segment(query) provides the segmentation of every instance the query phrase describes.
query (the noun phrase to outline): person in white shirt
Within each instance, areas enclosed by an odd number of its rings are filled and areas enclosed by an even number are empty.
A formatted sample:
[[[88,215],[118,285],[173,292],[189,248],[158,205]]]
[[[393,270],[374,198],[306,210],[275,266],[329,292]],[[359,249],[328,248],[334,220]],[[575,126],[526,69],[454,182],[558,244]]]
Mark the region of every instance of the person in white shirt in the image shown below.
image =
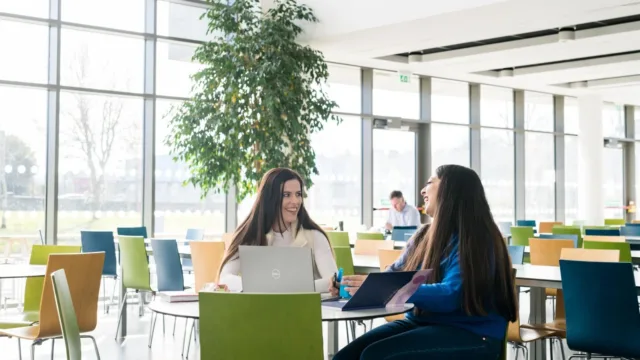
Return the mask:
[[[241,290],[240,267],[240,260],[238,250],[240,245],[261,246],[282,246],[307,247],[312,248],[315,285],[316,292],[327,292],[333,276],[337,272],[337,267],[329,241],[323,230],[309,216],[304,206],[303,196],[304,192],[302,177],[294,171],[286,168],[276,168],[267,172],[262,178],[256,199],[250,213],[237,229],[233,236],[222,263],[220,273],[220,284],[226,285],[232,290]]]
[[[420,226],[421,222],[420,218],[420,214],[414,206],[407,204],[403,196],[402,192],[398,190],[393,190],[390,195],[390,200],[392,207],[389,211],[388,220],[384,227],[388,230],[392,230],[394,226]]]

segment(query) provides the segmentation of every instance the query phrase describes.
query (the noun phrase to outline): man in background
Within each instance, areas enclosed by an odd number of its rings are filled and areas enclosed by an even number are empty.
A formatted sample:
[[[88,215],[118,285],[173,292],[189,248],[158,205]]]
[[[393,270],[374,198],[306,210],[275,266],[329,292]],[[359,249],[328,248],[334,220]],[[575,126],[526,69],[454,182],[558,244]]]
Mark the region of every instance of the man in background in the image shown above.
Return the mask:
[[[388,230],[392,230],[394,226],[420,226],[421,223],[419,211],[414,206],[407,204],[403,196],[402,192],[398,190],[393,190],[390,195],[390,201],[392,206],[389,211],[388,219],[385,228]]]

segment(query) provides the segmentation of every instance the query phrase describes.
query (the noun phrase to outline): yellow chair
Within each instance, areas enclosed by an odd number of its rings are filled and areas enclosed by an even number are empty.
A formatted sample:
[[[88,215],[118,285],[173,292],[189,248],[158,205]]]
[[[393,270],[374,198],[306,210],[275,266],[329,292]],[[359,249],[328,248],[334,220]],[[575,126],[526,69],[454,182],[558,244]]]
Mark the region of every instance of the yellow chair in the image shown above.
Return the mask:
[[[49,339],[53,341],[62,337],[58,314],[53,292],[51,274],[57,270],[64,269],[68,280],[71,296],[77,317],[79,332],[84,333],[92,331],[96,328],[97,322],[98,299],[101,281],[103,265],[105,256],[104,252],[96,253],[68,254],[51,254],[47,263],[40,306],[40,321],[34,325],[10,329],[0,330],[0,335],[33,341],[31,349],[31,358],[34,358],[35,345]],[[93,342],[97,354],[98,349],[95,339],[89,335],[83,335],[84,338],[90,338]]]
[[[356,240],[354,251],[355,255],[377,255],[379,250],[394,250],[394,241],[366,240]]]
[[[626,238],[623,236],[586,236],[586,234],[583,238],[583,242],[586,241],[599,241],[614,242],[618,242],[622,243],[626,242]]]
[[[620,250],[589,249],[584,249],[574,248],[572,249],[562,249],[561,259],[566,260],[588,261],[597,262],[619,262]]]
[[[224,233],[222,236],[222,241],[225,245],[225,249],[228,249],[230,244],[233,239],[233,237],[234,233]]]
[[[195,291],[198,292],[208,283],[214,283],[218,281],[218,278],[221,264],[225,253],[225,245],[223,242],[209,241],[190,241],[191,257],[193,263],[195,283]]]
[[[553,227],[557,225],[563,225],[563,223],[561,222],[540,222],[538,226],[538,232],[541,234],[551,234],[553,230]]]
[[[575,248],[575,243],[571,240],[541,239],[533,238],[529,240],[530,248],[530,259],[532,265],[551,266],[559,266],[559,263],[561,256],[562,249],[567,248]],[[545,291],[547,296],[556,296],[556,289],[546,289]]]

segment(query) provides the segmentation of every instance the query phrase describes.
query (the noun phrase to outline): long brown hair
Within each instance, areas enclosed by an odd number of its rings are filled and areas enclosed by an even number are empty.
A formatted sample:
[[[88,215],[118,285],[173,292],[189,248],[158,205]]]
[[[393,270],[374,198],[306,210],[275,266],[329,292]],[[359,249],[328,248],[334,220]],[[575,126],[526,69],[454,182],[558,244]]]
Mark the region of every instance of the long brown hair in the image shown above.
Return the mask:
[[[424,269],[433,269],[430,282],[437,283],[442,281],[441,261],[450,256],[454,245],[451,240],[454,235],[458,235],[458,253],[462,282],[462,307],[468,315],[487,315],[488,309],[495,311],[509,321],[515,321],[517,316],[517,301],[512,274],[512,266],[505,242],[492,216],[480,178],[472,169],[456,165],[445,165],[437,168],[436,175],[440,181],[436,197],[436,207],[431,226],[422,228],[416,236],[413,248],[405,264],[405,270],[414,270],[420,266]]]
[[[236,256],[240,245],[259,246],[267,246],[268,244],[266,235],[271,231],[275,224],[282,225],[282,210],[283,188],[285,183],[290,180],[296,180],[300,183],[300,187],[304,195],[304,183],[300,175],[293,170],[286,168],[275,168],[268,171],[262,178],[258,189],[257,196],[250,213],[247,217],[236,230],[222,263],[220,269],[230,260]],[[301,228],[320,231],[328,241],[326,234],[310,217],[305,209],[303,200],[300,206],[297,216],[297,223],[296,234]]]

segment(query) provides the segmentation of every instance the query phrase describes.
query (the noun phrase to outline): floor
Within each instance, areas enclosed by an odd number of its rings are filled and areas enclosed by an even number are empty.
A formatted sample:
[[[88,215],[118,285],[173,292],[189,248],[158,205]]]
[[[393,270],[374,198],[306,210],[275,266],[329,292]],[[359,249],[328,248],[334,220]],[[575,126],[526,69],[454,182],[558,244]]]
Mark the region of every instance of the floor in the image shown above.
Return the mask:
[[[109,315],[105,315],[100,305],[98,328],[92,333],[97,341],[102,359],[115,360],[129,359],[142,360],[167,360],[182,359],[182,339],[185,323],[184,319],[178,319],[175,336],[172,335],[173,325],[173,318],[167,317],[165,321],[165,333],[163,334],[161,317],[158,318],[154,340],[151,350],[147,347],[150,315],[147,311],[143,317],[138,316],[137,305],[130,305],[129,310],[128,322],[129,334],[125,341],[114,341],[115,329],[117,324],[116,307],[112,306]],[[2,352],[0,359],[5,360],[15,360],[19,359],[17,339],[0,338],[0,348]],[[35,347],[35,360],[51,360],[51,340]],[[82,342],[83,359],[96,359],[94,348],[90,340],[86,339]],[[54,355],[56,360],[66,359],[63,341],[59,340],[55,344]],[[528,297],[524,294],[521,298],[521,318],[527,319],[528,315]],[[199,345],[192,343],[188,359],[199,360]],[[22,341],[22,355],[25,360],[30,358],[30,343]],[[341,347],[346,344],[346,336],[345,329],[341,325],[340,342]],[[8,309],[0,312],[0,315],[11,314],[16,310]],[[508,359],[515,359],[515,354],[510,347]],[[547,302],[547,314],[552,314],[551,302]],[[377,320],[374,325],[384,324],[384,320]],[[554,358],[560,359],[560,353],[556,351]],[[567,349],[567,357],[571,355]],[[523,359],[522,354],[518,359]]]

